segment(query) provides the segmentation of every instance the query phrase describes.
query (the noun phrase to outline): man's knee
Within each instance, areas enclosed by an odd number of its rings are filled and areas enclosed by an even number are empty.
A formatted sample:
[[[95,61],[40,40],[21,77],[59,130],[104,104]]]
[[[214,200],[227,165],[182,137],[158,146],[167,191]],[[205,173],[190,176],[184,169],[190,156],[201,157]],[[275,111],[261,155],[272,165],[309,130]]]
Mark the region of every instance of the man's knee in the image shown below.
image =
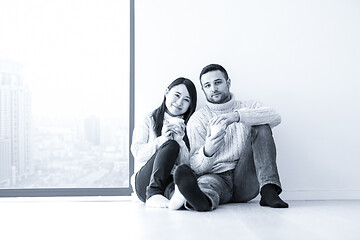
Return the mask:
[[[253,139],[259,136],[267,136],[272,135],[272,131],[269,125],[267,124],[263,124],[265,125],[258,125],[252,126],[251,133],[252,133],[252,137]]]

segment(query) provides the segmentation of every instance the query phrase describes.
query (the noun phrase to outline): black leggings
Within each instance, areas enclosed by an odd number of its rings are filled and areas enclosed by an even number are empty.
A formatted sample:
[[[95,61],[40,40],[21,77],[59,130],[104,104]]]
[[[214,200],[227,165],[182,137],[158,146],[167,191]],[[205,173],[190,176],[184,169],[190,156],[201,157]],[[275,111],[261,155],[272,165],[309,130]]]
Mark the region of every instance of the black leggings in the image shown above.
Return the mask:
[[[139,171],[135,177],[135,184],[136,192],[140,200],[144,202],[152,196],[158,194],[164,195],[165,197],[170,198],[170,195],[173,191],[174,187],[173,178],[171,173],[180,150],[179,144],[174,140],[169,140],[164,143]]]

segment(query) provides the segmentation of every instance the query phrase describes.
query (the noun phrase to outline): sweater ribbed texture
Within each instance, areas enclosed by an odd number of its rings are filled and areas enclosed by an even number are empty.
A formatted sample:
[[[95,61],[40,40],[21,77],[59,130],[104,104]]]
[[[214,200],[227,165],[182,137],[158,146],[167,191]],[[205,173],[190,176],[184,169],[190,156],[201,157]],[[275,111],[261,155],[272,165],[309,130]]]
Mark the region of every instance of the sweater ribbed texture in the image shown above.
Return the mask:
[[[265,107],[258,101],[236,101],[232,95],[231,100],[222,104],[214,104],[209,102],[203,107],[195,112],[190,119],[187,125],[187,132],[190,144],[190,166],[197,174],[212,173],[219,173],[234,169],[240,157],[240,155],[245,146],[245,142],[249,135],[251,130],[251,126],[256,125],[269,124],[271,128],[281,123],[280,115],[275,112],[275,110],[269,107]],[[205,142],[208,124],[211,119],[216,116],[235,111],[239,112],[240,118],[240,122],[229,125],[226,130],[226,134],[224,138],[225,143],[212,157],[205,157],[203,149]]]

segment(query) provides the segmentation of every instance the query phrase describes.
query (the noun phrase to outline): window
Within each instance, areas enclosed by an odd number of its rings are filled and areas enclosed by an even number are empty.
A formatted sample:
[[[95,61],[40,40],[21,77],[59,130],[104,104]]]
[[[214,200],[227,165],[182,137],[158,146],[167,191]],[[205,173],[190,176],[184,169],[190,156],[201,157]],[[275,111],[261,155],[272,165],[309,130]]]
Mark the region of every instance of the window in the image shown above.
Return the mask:
[[[5,0],[0,3],[0,190],[0,196],[66,196],[99,195],[130,195],[130,176],[133,171],[133,163],[129,148],[130,137],[133,126],[133,32],[133,0],[61,0]]]

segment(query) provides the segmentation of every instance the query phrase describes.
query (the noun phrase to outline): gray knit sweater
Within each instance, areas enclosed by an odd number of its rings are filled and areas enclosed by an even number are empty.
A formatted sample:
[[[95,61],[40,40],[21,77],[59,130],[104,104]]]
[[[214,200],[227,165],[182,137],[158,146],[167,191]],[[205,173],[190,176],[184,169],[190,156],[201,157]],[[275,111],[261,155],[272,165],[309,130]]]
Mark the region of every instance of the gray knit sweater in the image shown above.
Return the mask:
[[[203,107],[195,112],[190,119],[187,125],[187,132],[190,143],[190,166],[197,174],[212,173],[221,173],[235,168],[246,140],[250,132],[251,126],[256,125],[269,124],[271,128],[281,123],[281,116],[275,112],[275,110],[269,107],[264,107],[259,101],[235,101],[233,93],[230,101],[222,104],[213,104],[209,102]],[[224,146],[211,157],[206,157],[203,150],[205,143],[206,134],[209,121],[214,117],[225,113],[234,112],[236,110],[240,116],[240,121],[227,126]]]

